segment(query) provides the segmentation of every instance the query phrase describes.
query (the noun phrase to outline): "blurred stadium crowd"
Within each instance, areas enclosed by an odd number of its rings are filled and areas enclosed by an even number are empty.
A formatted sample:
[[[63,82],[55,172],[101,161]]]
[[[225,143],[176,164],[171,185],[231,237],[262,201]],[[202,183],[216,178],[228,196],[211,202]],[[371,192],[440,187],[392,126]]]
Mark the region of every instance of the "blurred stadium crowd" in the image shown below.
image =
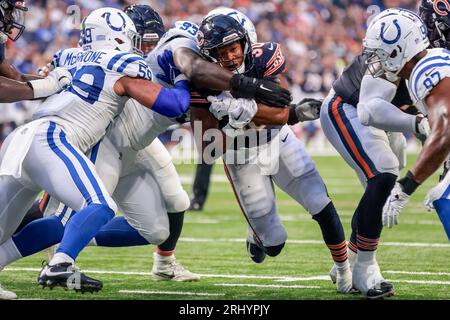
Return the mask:
[[[245,13],[255,24],[260,42],[273,41],[281,43],[288,62],[287,76],[294,96],[294,101],[301,99],[304,95],[322,97],[327,94],[333,82],[345,66],[361,49],[361,43],[364,36],[368,19],[381,10],[392,7],[402,7],[416,10],[418,0],[233,0],[160,0],[144,1],[122,0],[37,0],[26,2],[30,9],[26,18],[26,30],[23,37],[16,42],[7,44],[7,57],[22,73],[36,73],[39,67],[43,66],[50,61],[53,54],[59,49],[77,46],[81,18],[87,15],[91,10],[108,6],[122,8],[128,4],[139,3],[149,4],[160,13],[167,27],[177,20],[189,20],[199,24],[207,12],[219,6],[233,7]],[[33,109],[38,102],[25,102],[12,104],[0,104],[0,141],[18,125],[24,124],[30,117]]]

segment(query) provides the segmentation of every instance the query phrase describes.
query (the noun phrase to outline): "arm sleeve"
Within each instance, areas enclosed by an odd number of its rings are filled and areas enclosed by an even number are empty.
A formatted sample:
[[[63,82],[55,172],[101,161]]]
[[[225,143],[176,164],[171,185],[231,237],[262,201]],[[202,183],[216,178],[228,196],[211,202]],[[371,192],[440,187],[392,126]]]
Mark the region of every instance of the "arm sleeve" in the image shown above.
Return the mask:
[[[397,88],[395,84],[381,78],[374,78],[370,75],[364,75],[361,85],[359,102],[357,107],[358,117],[361,123],[366,126],[372,126],[386,131],[397,132],[415,132],[416,117],[403,112],[391,103],[390,102],[395,95]]]

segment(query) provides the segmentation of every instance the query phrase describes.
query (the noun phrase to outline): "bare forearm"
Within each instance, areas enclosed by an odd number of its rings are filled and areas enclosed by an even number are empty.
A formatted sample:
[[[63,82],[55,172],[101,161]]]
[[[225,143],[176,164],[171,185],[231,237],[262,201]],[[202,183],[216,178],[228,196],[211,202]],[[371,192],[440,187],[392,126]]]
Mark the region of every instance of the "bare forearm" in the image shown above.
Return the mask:
[[[209,62],[205,60],[191,50],[186,48],[181,48],[176,51],[174,55],[174,63],[187,78],[191,83],[200,88],[206,88],[219,91],[230,90],[230,80],[233,75],[233,73],[215,64]]]
[[[442,165],[443,161],[447,158],[450,151],[450,128],[444,126],[442,123],[446,121],[441,119],[441,123],[437,124],[437,128],[433,130],[432,134],[427,138],[426,143],[419,156],[419,157],[411,171],[413,174],[415,181],[421,184],[435,172]]]
[[[30,100],[34,98],[34,93],[32,88],[26,83],[13,80],[4,77],[0,77],[0,103],[8,103],[15,102],[23,100]]]
[[[289,116],[289,108],[276,108],[267,106],[262,104],[258,104],[258,110],[255,116],[252,121],[257,125],[283,125],[287,123]]]

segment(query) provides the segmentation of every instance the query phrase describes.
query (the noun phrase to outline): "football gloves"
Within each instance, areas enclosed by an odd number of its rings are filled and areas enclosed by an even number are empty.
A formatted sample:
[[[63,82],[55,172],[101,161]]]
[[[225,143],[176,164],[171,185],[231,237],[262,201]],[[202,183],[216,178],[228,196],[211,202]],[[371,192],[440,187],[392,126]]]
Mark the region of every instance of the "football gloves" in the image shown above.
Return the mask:
[[[322,101],[317,99],[309,98],[305,98],[296,104],[290,104],[289,116],[287,124],[289,125],[293,125],[299,122],[310,121],[318,119],[320,116],[320,112]]]
[[[54,71],[49,72],[48,76],[42,79],[28,81],[29,85],[33,88],[34,94],[34,99],[40,98],[44,98],[50,96],[63,90],[72,83],[72,76],[70,72],[66,69],[58,67],[53,70]]]
[[[292,99],[290,91],[281,87],[277,81],[277,79],[269,77],[261,79],[252,78],[245,76],[242,74],[234,74],[230,81],[231,93],[235,98],[255,99],[254,100],[259,103],[274,107],[283,107],[287,106],[291,103]]]
[[[400,212],[405,206],[409,200],[410,196],[417,188],[420,184],[414,181],[412,173],[408,171],[407,175],[403,178],[397,181],[388,198],[383,208],[382,219],[383,226],[390,228],[398,224],[398,219]]]

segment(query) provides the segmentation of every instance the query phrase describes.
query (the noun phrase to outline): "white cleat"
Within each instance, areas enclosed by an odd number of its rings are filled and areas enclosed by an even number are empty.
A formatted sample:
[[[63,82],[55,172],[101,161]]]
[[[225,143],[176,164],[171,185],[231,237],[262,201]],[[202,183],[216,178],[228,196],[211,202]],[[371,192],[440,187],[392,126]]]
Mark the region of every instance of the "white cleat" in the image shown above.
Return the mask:
[[[392,285],[386,282],[382,275],[379,267],[376,261],[361,262],[357,261],[354,266],[352,274],[353,280],[353,287],[358,290],[366,297],[369,299],[381,299],[385,297],[389,297],[394,295],[394,289]]]
[[[175,255],[165,256],[160,255],[154,251],[153,255],[154,259],[152,271],[152,276],[155,280],[160,281],[179,281],[181,282],[196,281],[200,280],[200,276],[191,272],[186,269],[176,260]]]
[[[350,270],[351,270],[355,262],[357,255],[358,254],[349,249],[348,252],[348,261],[350,265]],[[337,267],[334,263],[329,273],[330,278],[334,285],[335,283],[336,285],[337,277]]]
[[[353,287],[352,276],[352,272],[349,268],[345,268],[347,269],[341,271],[341,270],[336,273],[336,283],[337,291],[340,293],[347,294],[359,292]]]
[[[12,300],[17,299],[17,295],[14,292],[6,290],[0,285],[0,300]]]

